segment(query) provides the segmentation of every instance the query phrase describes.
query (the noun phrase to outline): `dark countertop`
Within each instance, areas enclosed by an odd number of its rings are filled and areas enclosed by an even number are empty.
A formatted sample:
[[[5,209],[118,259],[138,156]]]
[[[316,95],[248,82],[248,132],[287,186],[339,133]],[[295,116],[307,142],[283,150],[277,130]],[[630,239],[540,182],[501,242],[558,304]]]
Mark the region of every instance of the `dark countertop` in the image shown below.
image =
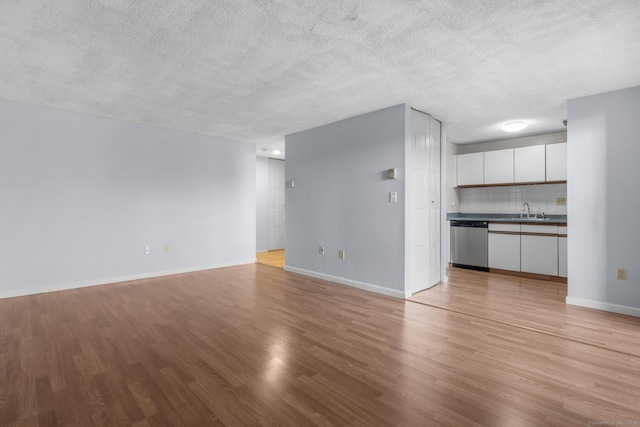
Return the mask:
[[[447,213],[447,220],[459,220],[476,221],[499,222],[527,223],[540,224],[546,224],[567,225],[567,215],[545,215],[545,219],[521,218],[519,214],[495,214],[473,213]]]

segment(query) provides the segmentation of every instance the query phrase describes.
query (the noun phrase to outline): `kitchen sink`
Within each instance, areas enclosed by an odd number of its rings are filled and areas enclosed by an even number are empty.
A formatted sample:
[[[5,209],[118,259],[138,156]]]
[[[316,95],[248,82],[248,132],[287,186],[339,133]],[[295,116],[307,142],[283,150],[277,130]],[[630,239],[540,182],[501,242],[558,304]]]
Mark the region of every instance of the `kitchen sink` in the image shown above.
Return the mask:
[[[523,222],[539,222],[550,221],[553,219],[551,218],[536,218],[532,217],[528,218],[524,217],[525,218],[515,217],[504,217],[497,220],[501,221],[506,220],[510,221]]]

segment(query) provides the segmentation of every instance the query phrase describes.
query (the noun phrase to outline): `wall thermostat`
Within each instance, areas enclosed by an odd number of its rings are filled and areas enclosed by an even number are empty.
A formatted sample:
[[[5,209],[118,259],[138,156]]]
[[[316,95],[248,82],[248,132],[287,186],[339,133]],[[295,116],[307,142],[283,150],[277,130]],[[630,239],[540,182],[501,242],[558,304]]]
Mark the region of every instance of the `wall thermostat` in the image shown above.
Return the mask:
[[[397,175],[396,168],[392,168],[388,170],[388,178],[391,179],[396,179],[396,173]]]

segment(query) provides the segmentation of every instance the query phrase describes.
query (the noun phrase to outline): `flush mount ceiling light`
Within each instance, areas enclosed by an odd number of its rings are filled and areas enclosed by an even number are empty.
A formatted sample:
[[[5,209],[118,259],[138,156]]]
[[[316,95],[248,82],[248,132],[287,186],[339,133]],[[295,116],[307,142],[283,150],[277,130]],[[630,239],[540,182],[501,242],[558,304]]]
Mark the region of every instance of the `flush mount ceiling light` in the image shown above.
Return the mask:
[[[277,155],[281,154],[281,151],[277,149],[275,149],[271,152],[275,155]]]
[[[510,122],[504,125],[503,124],[502,130],[506,131],[507,132],[517,132],[522,130],[527,127],[527,124],[523,121],[513,121],[515,122]]]

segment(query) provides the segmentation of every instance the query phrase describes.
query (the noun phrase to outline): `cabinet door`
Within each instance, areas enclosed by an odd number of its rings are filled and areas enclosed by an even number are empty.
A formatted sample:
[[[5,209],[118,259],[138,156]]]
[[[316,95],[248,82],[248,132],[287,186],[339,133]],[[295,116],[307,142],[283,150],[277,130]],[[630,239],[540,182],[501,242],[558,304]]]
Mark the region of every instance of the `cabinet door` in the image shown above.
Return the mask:
[[[507,149],[505,150],[501,150],[486,152],[484,154],[484,184],[505,184],[514,183],[514,149]]]
[[[567,278],[567,237],[558,237],[558,276]]]
[[[558,236],[547,236],[521,235],[521,271],[525,272],[541,274],[554,276],[558,276]]]
[[[490,231],[488,238],[488,254],[489,268],[493,268],[498,269],[514,271],[520,271],[520,265],[521,259],[520,248],[521,244],[520,239],[520,235],[514,234],[507,234],[491,233]]]
[[[515,182],[518,183],[541,182],[545,182],[546,177],[545,168],[545,145],[540,145],[538,146],[523,147],[514,149],[515,177]]]
[[[555,144],[546,145],[546,181],[567,181],[567,143],[559,143]]]
[[[457,186],[478,185],[482,185],[484,182],[483,173],[484,175],[483,160],[484,157],[482,152],[477,153],[463,154],[456,156],[457,162]]]

